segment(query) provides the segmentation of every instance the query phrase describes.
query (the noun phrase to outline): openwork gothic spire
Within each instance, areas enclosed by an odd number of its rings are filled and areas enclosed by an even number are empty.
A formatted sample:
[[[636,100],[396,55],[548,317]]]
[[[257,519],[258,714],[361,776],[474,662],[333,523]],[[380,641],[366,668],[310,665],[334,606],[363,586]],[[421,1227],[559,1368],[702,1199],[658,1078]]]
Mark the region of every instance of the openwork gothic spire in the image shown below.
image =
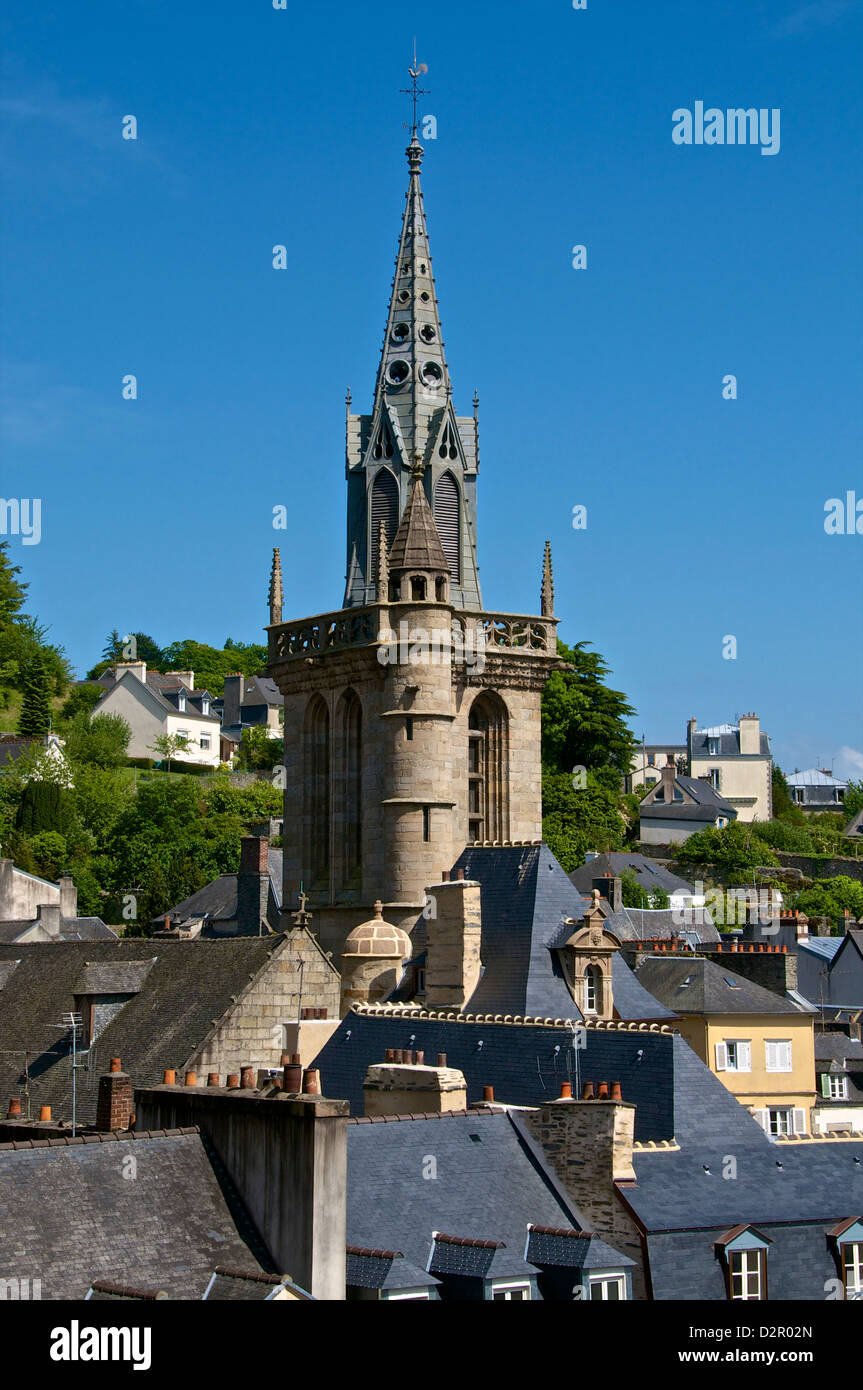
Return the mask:
[[[541,597],[541,616],[546,617],[554,617],[554,592],[551,549],[550,543],[547,539],[545,548]]]
[[[282,577],[279,548],[274,548],[270,579],[269,594],[270,625],[282,623],[283,596]]]

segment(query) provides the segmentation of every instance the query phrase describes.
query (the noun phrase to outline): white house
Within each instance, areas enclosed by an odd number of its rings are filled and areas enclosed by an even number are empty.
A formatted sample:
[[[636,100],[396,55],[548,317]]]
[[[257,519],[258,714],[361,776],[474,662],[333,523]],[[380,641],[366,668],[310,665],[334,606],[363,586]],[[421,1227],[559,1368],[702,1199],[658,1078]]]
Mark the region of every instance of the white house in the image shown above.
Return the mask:
[[[146,662],[121,663],[104,674],[100,681],[106,688],[95,707],[94,713],[120,715],[130,727],[132,733],[127,756],[134,758],[160,758],[153,745],[159,735],[173,735],[188,740],[188,746],[171,756],[173,761],[219,766],[220,759],[219,733],[220,721],[212,712],[212,700],[208,691],[194,689],[194,672],[147,673]]]

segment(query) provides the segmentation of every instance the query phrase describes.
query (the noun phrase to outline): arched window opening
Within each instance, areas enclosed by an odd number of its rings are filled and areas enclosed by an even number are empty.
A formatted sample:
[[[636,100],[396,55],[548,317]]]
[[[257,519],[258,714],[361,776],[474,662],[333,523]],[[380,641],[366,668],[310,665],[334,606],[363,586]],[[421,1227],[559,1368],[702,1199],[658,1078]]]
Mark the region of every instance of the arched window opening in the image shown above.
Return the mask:
[[[324,700],[316,695],[308,706],[304,728],[305,803],[304,812],[304,875],[311,887],[319,889],[328,885],[330,862],[330,715]]]
[[[440,477],[435,491],[434,506],[434,517],[453,584],[458,584],[460,572],[460,497],[457,483],[452,473],[448,471]]]
[[[341,847],[341,887],[361,887],[360,881],[362,858],[362,707],[356,692],[350,691],[343,698],[340,708],[341,760],[341,803],[337,831]]]
[[[426,578],[416,576],[411,578],[411,601],[425,601],[427,594],[427,587]]]
[[[470,712],[468,734],[468,837],[471,842],[508,839],[507,772],[507,747],[506,710],[500,698],[491,692],[485,692],[475,700]]]
[[[373,451],[373,457],[377,460],[384,458],[392,458],[394,450],[394,443],[391,429],[388,421],[384,418],[381,423]]]
[[[447,598],[447,581],[443,578],[438,578],[435,582],[435,595],[437,600],[441,602],[446,602]]]
[[[383,522],[387,548],[391,546],[397,529],[398,521],[398,484],[392,472],[385,467],[377,472],[372,488],[370,514],[369,552],[372,557],[371,569],[376,583],[378,575],[380,524]]]

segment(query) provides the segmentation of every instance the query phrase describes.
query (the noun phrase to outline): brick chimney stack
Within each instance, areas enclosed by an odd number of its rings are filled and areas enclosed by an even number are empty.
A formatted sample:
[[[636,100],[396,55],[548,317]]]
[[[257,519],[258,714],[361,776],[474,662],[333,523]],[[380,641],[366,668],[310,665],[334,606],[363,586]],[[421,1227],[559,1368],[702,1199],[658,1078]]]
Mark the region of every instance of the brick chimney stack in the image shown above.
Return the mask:
[[[241,840],[241,860],[237,883],[237,935],[257,936],[267,933],[265,925],[268,901],[269,880],[268,863],[269,839],[265,837],[247,836]]]
[[[592,880],[592,889],[598,889],[601,895],[608,903],[613,914],[622,910],[622,880],[621,876],[605,875]]]
[[[576,1201],[587,1222],[607,1239],[617,1231],[622,1215],[614,1190],[614,1182],[635,1180],[635,1174],[632,1163],[636,1106],[620,1099],[620,1088],[614,1081],[598,1085],[599,1099],[572,1100],[563,1098],[543,1104],[538,1111],[525,1112],[535,1136],[539,1141],[552,1168]]]
[[[112,1057],[109,1072],[99,1078],[97,1105],[96,1128],[102,1132],[109,1132],[129,1129],[134,1111],[133,1087],[130,1076],[121,1070],[121,1059]]]

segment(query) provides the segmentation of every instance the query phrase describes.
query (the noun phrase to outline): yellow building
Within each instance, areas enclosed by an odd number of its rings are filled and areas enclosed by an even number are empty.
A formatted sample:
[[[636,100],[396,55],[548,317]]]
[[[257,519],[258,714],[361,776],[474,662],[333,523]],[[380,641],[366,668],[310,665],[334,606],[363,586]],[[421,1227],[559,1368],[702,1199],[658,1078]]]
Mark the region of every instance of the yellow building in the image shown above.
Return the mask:
[[[655,998],[680,1016],[676,1027],[695,1052],[772,1136],[810,1134],[810,1110],[816,1102],[814,1045],[814,1011],[804,1003],[773,992],[742,977],[714,961],[683,953],[645,955],[638,967],[638,980]]]

